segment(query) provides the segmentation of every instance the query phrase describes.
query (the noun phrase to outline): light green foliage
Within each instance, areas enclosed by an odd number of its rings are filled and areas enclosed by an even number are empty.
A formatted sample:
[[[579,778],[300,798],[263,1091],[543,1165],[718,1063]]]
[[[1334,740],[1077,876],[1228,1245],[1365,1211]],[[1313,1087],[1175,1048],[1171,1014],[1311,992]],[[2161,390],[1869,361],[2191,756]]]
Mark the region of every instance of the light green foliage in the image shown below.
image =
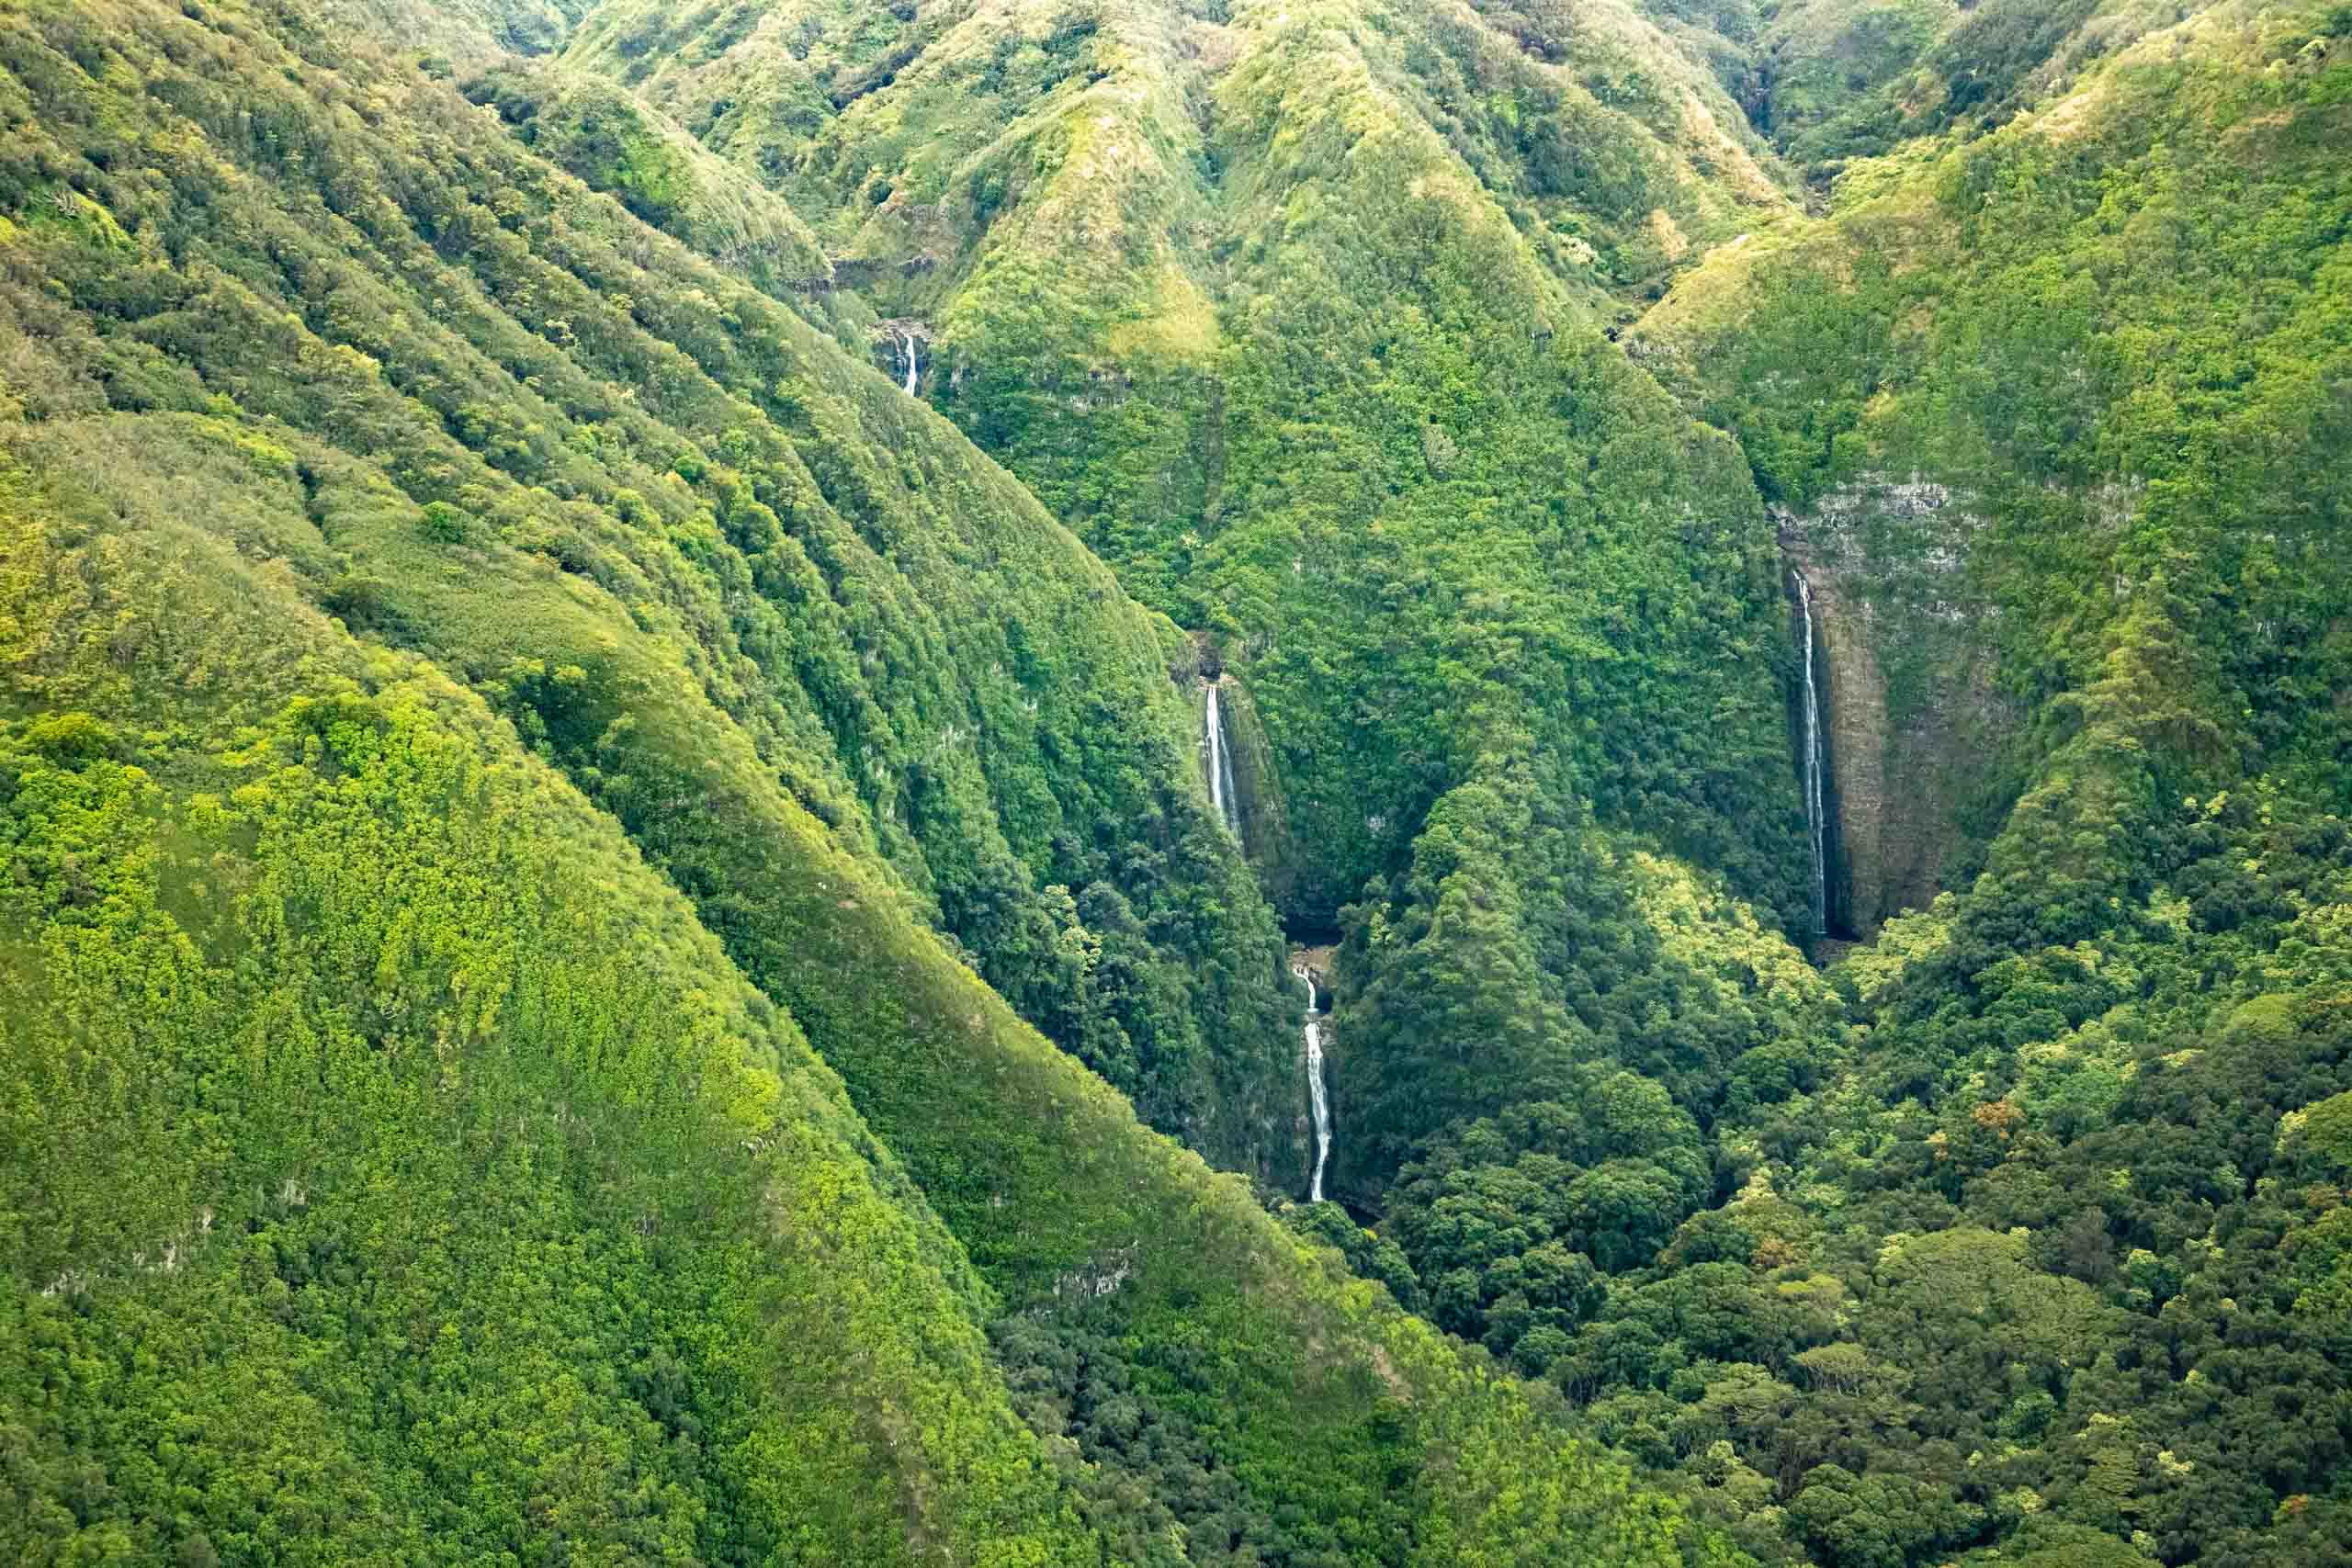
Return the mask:
[[[1883,474],[1945,484],[1982,525],[1972,536],[1913,540],[1962,557],[1964,604],[1977,603],[2008,688],[2038,700],[2064,686],[2092,687],[2133,613],[2193,616],[2193,646],[2218,650],[2219,668],[2182,677],[2230,683],[2183,701],[2222,733],[2180,743],[2200,752],[2231,743],[2255,686],[2269,694],[2258,742],[2273,748],[2313,718],[2304,667],[2328,645],[2292,628],[2326,623],[2344,474],[2327,457],[2342,435],[2347,282],[2327,237],[2352,198],[2324,129],[2340,117],[2341,50],[2279,53],[2297,30],[2283,15],[2214,11],[2123,55],[2039,117],[1922,167],[1915,177],[1787,249],[1759,247],[1694,276],[1644,328],[1659,365],[1688,374],[1709,416],[1738,429],[1768,497],[1803,511],[1831,487]],[[1734,303],[1733,289],[1770,299],[1769,310]]]
[[[5,1540],[15,1561],[74,1561],[118,1548],[141,1557],[479,1561],[503,1551],[650,1557],[818,1552],[869,1561],[1072,1561],[1083,1532],[993,1377],[980,1331],[991,1300],[786,1016],[751,988],[619,836],[473,701],[417,660],[363,651],[222,542],[152,516],[135,525],[12,470],[0,478],[9,580],[0,654],[14,714],[39,690],[100,706],[0,722],[0,839],[8,855],[0,1048],[11,1069],[0,1236],[8,1284],[0,1425],[16,1454]],[[158,729],[149,690],[188,691],[190,703]],[[934,1499],[919,1520],[903,1514],[904,1490]]]
[[[2352,1092],[2335,1095],[2294,1113],[2299,1119],[2297,1126],[2309,1149],[2331,1166],[2352,1169]]]
[[[699,254],[775,293],[829,283],[831,267],[815,236],[784,201],[610,83],[550,65],[492,72],[464,84],[470,101],[493,105],[524,143],[597,190],[612,193],[635,215],[680,239]]]

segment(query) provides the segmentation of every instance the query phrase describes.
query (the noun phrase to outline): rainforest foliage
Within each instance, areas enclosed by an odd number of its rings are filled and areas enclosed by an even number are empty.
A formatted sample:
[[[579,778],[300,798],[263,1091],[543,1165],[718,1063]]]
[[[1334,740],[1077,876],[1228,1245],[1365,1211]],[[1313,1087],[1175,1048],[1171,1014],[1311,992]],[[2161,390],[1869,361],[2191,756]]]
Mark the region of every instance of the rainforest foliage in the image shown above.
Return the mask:
[[[2352,1554],[2352,12],[2308,0],[727,0],[691,8],[627,0],[0,0],[0,1552],[24,1562],[434,1561],[1227,1565],[1812,1563],[1819,1568],[2323,1568]],[[1817,578],[1841,818],[1939,843],[1942,892],[1842,942],[1813,933],[1788,569]],[[1295,1202],[1313,1155],[1285,928],[1322,968],[1335,1202]],[[1218,681],[1242,823],[1218,821],[1202,774],[1203,679]],[[1865,800],[1857,760],[1902,738],[1908,781]]]
[[[458,62],[401,56],[300,6],[0,9],[0,309],[6,310],[0,816],[6,844],[5,1526],[12,1559],[1100,1562],[1136,1543],[1197,1562],[1736,1561],[1720,1537],[1565,1425],[1562,1404],[1444,1338],[1269,1219],[1246,1183],[1137,1122],[1129,1102],[1230,1168],[1284,1181],[1299,1168],[1292,993],[1271,910],[1204,799],[1184,691],[1195,656],[1000,468],[791,309],[692,249],[710,230],[670,238],[542,159]],[[1056,1426],[1024,1368],[1098,1361],[1169,1436],[1140,1443],[1119,1410]],[[606,120],[593,98],[549,150],[585,163]]]
[[[2352,1073],[2345,1021],[2347,645],[2352,429],[2350,32],[2332,11],[2218,7],[2139,42],[2140,19],[2053,55],[2099,68],[2019,73],[1970,117],[1926,115],[1894,158],[1846,171],[1824,222],[1723,251],[1684,278],[1628,344],[1703,417],[1738,432],[1763,493],[1799,538],[1846,526],[1851,498],[1906,486],[1939,498],[1925,524],[1868,508],[1859,592],[1898,637],[1955,619],[2023,723],[1995,774],[2009,782],[1955,889],[1816,980],[1763,963],[1741,922],[1687,893],[1673,916],[1596,840],[1510,791],[1455,792],[1431,812],[1410,869],[1353,911],[1339,972],[1342,1103],[1363,1158],[1396,1168],[1380,1217],[1433,1318],[1561,1385],[1602,1438],[1684,1479],[1754,1551],[1841,1565],[1962,1561],[2331,1562],[2352,1551],[2352,1386],[2336,1284],[2345,1174],[2321,1148]],[[1967,694],[1917,677],[1888,693],[1897,716]],[[1736,986],[1690,992],[1713,968]]]
[[[1131,592],[1204,636],[1249,682],[1282,775],[1295,860],[1273,868],[1287,919],[1327,926],[1369,875],[1402,871],[1430,803],[1517,749],[1542,751],[1600,813],[1730,874],[1750,897],[1773,903],[1803,879],[1790,804],[1746,782],[1783,769],[1782,704],[1768,670],[1785,648],[1778,575],[1748,471],[1727,438],[1696,425],[1594,330],[1701,243],[1790,214],[1755,134],[1714,80],[1613,3],[1579,21],[1557,6],[1503,7],[1490,24],[1461,6],[1018,3],[986,14],[790,3],[694,16],[623,0],[584,23],[562,58],[632,88],[791,197],[883,315],[922,322],[931,344],[921,390],[1112,562]]]
[[[195,467],[200,436],[89,416],[175,412],[278,424],[327,542],[266,545],[301,568],[311,599],[368,635],[456,667],[608,810],[650,825],[726,793],[722,774],[766,774],[869,861],[1016,1006],[1141,1102],[1148,1115],[1226,1160],[1272,1169],[1274,1100],[1292,1089],[1273,926],[1193,796],[1187,710],[1162,673],[1173,634],[1139,610],[1000,472],[848,364],[793,314],[580,190],[426,78],[268,66],[266,46],[194,21],[116,37],[96,10],[14,21],[11,129],[0,172],[16,244],[5,302],[17,358],[8,395],[51,465],[130,488],[123,448],[164,469]],[[285,62],[339,59],[298,12],[286,18]],[[381,483],[324,487],[334,453],[359,458]]]

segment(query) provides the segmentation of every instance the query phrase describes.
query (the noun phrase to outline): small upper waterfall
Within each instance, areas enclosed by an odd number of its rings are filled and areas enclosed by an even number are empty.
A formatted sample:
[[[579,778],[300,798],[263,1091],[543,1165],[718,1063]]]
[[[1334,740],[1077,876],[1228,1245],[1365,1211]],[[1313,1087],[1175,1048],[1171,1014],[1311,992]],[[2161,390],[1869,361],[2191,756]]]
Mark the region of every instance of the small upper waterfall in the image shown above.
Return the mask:
[[[1810,843],[1812,910],[1815,935],[1826,934],[1828,929],[1827,823],[1826,799],[1826,752],[1824,741],[1823,702],[1815,670],[1815,636],[1810,584],[1802,570],[1791,570],[1802,618],[1804,752],[1803,762],[1803,783]]]
[[[1238,840],[1242,832],[1230,752],[1221,712],[1218,686],[1213,682],[1208,684],[1204,725],[1204,745],[1206,750],[1208,781],[1213,804],[1226,828]]]
[[[908,397],[917,396],[919,358],[916,334],[910,329],[901,333],[906,375],[904,389]]]
[[[1323,1176],[1332,1141],[1331,1121],[1324,1074],[1322,1026],[1317,1010],[1318,995],[1311,972],[1304,963],[1294,964],[1294,972],[1306,987],[1307,999],[1304,1021],[1305,1053],[1316,1140],[1316,1157],[1311,1178],[1309,1201],[1323,1201]]]

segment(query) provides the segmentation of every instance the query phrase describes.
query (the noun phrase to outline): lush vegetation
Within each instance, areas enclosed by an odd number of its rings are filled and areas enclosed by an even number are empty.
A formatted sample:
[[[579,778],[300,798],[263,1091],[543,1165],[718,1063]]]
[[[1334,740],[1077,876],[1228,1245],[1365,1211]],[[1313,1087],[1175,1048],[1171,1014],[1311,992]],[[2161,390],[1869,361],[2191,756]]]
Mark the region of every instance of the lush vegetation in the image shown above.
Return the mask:
[[[13,459],[0,475],[8,719],[0,725],[0,839],[8,852],[0,1031],[10,1069],[0,1243],[9,1281],[0,1353],[0,1438],[10,1456],[0,1542],[14,1562],[480,1561],[560,1552],[604,1560],[915,1559],[904,1499],[958,1561],[1087,1562],[1074,1506],[995,1376],[983,1331],[993,1300],[787,1015],[749,986],[616,829],[518,745],[512,730],[423,660],[352,644],[256,552],[175,519],[167,480],[137,502],[34,479]],[[192,484],[249,473],[243,522],[287,525],[304,516],[294,463],[267,439],[214,423],[191,433]]]
[[[1744,464],[1610,350],[1598,327],[1705,241],[1787,216],[1788,201],[1735,104],[1632,12],[1603,6],[1579,24],[1558,8],[1168,5],[1023,5],[966,18],[798,3],[685,17],[670,6],[610,6],[581,28],[565,58],[631,86],[793,199],[882,314],[926,321],[934,339],[923,392],[1115,566],[1128,590],[1207,637],[1248,682],[1270,741],[1290,830],[1272,879],[1294,924],[1327,927],[1369,875],[1401,872],[1430,805],[1521,744],[1574,764],[1548,776],[1568,792],[1776,900],[1797,882],[1790,803],[1745,786],[1782,765],[1780,588]]]
[[[1840,589],[1880,621],[1894,718],[1953,699],[1951,672],[1920,668],[1905,639],[1982,658],[2020,722],[1992,776],[2006,793],[1973,809],[1962,886],[1816,980],[1770,960],[1779,943],[1696,887],[1661,921],[1657,880],[1612,869],[1610,840],[1505,792],[1449,797],[1430,816],[1412,868],[1354,911],[1340,972],[1343,1075],[1367,1157],[1397,1168],[1380,1221],[1435,1320],[1562,1386],[1600,1436],[1682,1480],[1757,1553],[1836,1564],[1993,1562],[2331,1563],[2351,1551],[2352,1373],[2337,1280],[2346,1186],[2328,1138],[2352,1073],[2345,1027],[2346,561],[2352,369],[2346,31],[2331,10],[2241,7],[2200,15],[2071,81],[2012,73],[1990,44],[1973,58],[1998,113],[1970,123],[1928,117],[1930,138],[1846,175],[1827,221],[1711,257],[1642,323],[1634,355],[1741,439],[1759,486],[1796,537],[1849,547]],[[1929,511],[1869,501],[1904,489],[1935,497]]]
[[[364,632],[460,671],[585,788],[624,817],[650,820],[764,773],[869,861],[1029,1017],[1137,1099],[1150,1118],[1227,1160],[1288,1171],[1292,1041],[1272,923],[1197,799],[1189,710],[1165,676],[1176,644],[997,469],[844,359],[797,318],[561,179],[428,79],[351,71],[298,86],[266,64],[266,46],[190,20],[116,39],[95,11],[17,27],[5,192],[15,258],[5,308],[21,338],[8,396],[43,428],[103,409],[268,419],[367,462],[426,519],[417,525],[390,496],[354,500],[301,561],[313,600]],[[57,437],[49,461],[101,470],[141,436]],[[291,48],[326,53],[298,14],[285,21]],[[141,96],[110,85],[108,69],[137,76]]]
[[[2352,20],[2339,5],[1476,0],[575,3],[0,2],[0,1551],[24,1562],[594,1561],[1257,1565],[1809,1562],[1822,1568],[2319,1568],[2352,1558]],[[1940,897],[1814,950],[1785,567],[1815,583],[1838,751],[1894,750],[1873,830],[1933,840]],[[1322,956],[1337,1202],[1295,1203],[1311,1148],[1282,919]],[[1201,677],[1218,678],[1245,812],[1237,846],[1200,775]]]
[[[11,1554],[29,1561],[565,1557],[1039,1563],[1154,1551],[1295,1562],[1735,1562],[1722,1540],[1563,1425],[1560,1404],[1445,1339],[1266,1217],[1246,1184],[1137,1122],[1128,1099],[1227,1164],[1286,1180],[1297,1168],[1295,1006],[1269,910],[1204,800],[1184,677],[1195,656],[994,465],[797,315],[540,160],[471,74],[377,52],[303,7],[0,9],[0,309],[6,310],[4,790],[7,853],[5,1432]],[[1077,1356],[1145,1413],[1090,1397],[1063,1442],[1031,1384]],[[1162,1472],[1218,1478],[1181,1497]]]

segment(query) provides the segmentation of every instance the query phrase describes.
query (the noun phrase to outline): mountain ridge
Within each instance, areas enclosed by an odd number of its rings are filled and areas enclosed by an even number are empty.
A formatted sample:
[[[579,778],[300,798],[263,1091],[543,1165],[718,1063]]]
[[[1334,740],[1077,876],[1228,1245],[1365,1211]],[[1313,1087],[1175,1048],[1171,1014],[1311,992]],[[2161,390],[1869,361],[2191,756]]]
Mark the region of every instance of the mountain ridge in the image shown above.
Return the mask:
[[[2352,26],[2325,4],[1656,5],[739,0],[709,6],[0,1],[0,1111],[1,1533],[27,1561],[549,1558],[1232,1565],[1591,1561],[1871,1568],[2316,1566],[2352,1550],[2351,1210],[2346,522]],[[1316,1157],[1292,948],[1315,947],[1332,1201],[1299,1202]]]

